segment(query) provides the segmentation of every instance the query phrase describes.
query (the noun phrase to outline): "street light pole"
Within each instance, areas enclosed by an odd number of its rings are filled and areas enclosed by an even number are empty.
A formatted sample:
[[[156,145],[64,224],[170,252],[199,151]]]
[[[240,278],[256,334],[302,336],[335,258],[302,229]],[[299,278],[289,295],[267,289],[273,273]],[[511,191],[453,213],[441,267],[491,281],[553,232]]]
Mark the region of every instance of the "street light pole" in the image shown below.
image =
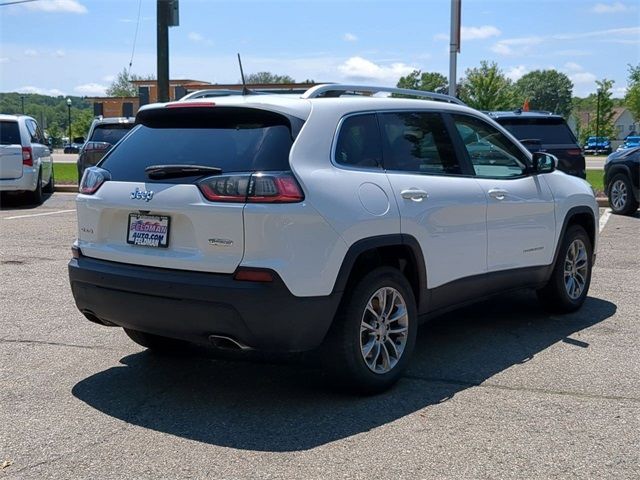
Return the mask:
[[[68,141],[70,145],[71,143],[71,107],[72,103],[70,98],[67,98],[66,103],[67,103],[68,111]]]
[[[448,92],[450,96],[456,96],[457,76],[456,70],[457,64],[457,55],[460,51],[461,7],[461,0],[451,0],[451,14],[450,37],[450,52],[449,75],[449,87]]]
[[[597,94],[597,100],[596,121],[596,141],[598,141],[599,134],[600,120],[600,105],[601,89],[598,89]]]
[[[21,100],[21,109],[23,115],[25,113],[24,104],[24,95],[22,95],[20,96]]]

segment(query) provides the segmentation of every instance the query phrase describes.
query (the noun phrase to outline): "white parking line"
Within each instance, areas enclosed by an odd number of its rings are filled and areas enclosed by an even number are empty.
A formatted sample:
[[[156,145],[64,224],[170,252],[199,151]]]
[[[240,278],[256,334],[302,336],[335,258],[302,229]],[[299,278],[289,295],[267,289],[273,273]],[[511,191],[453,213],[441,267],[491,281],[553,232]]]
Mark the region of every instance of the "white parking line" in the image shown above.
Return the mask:
[[[603,213],[600,218],[599,221],[599,232],[602,232],[612,212],[610,208],[607,208]]]
[[[50,212],[42,213],[30,214],[14,216],[9,217],[5,217],[4,220],[8,220],[24,218],[32,217],[45,216],[58,214],[65,213],[76,212],[75,208],[70,210],[62,210]]]

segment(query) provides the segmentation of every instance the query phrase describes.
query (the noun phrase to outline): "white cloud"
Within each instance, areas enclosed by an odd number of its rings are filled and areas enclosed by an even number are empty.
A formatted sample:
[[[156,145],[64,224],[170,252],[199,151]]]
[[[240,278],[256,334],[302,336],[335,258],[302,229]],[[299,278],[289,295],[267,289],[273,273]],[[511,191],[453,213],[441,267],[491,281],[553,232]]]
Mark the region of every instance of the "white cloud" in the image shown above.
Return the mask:
[[[201,44],[209,46],[213,45],[212,41],[206,38],[201,34],[197,32],[189,32],[187,36],[190,41],[197,44]]]
[[[485,39],[501,35],[501,31],[497,27],[490,25],[479,26],[481,27],[465,26],[461,26],[461,41],[468,41],[481,39]],[[434,40],[449,41],[451,35],[443,33],[439,33],[434,36]]]
[[[567,72],[580,72],[584,70],[584,68],[580,65],[574,62],[569,62],[565,63],[564,68]]]
[[[513,81],[517,81],[518,80],[527,73],[529,72],[529,70],[526,66],[522,65],[517,65],[519,66],[512,67],[507,70],[505,74],[509,78]]]
[[[104,96],[106,91],[107,86],[101,84],[93,83],[88,83],[86,84],[78,85],[73,88],[74,92],[76,92],[84,96]]]
[[[15,90],[19,93],[32,94],[37,94],[55,96],[60,96],[65,94],[57,89],[48,89],[32,86],[24,86]]]
[[[599,39],[604,42],[618,42],[633,43],[637,42],[640,34],[640,27],[626,27],[606,30],[598,30],[576,33],[570,33],[554,34],[546,36],[540,36],[518,37],[500,40],[493,45],[490,49],[495,53],[505,56],[513,56],[530,54],[535,46],[552,42],[557,44],[560,41],[565,42],[590,38]],[[570,50],[564,50],[565,54]],[[582,51],[582,56],[586,53]],[[553,51],[548,54],[554,54]]]
[[[477,27],[471,27],[461,26],[461,38],[464,42],[464,40],[469,40],[484,39],[500,35],[501,31],[494,26],[488,25]]]
[[[24,52],[24,56],[29,57],[36,57],[38,56],[38,52],[36,50],[32,49],[25,49]]]
[[[351,33],[345,33],[343,36],[343,40],[350,42],[354,42],[358,40],[358,38],[355,34]]]
[[[54,56],[60,58],[64,57],[65,55],[65,51],[61,49],[57,49],[54,53]]]
[[[591,8],[591,12],[599,14],[608,13],[616,13],[625,12],[631,9],[628,6],[620,2],[609,3],[611,4],[603,3],[598,3]]]
[[[77,0],[38,0],[40,1],[25,3],[24,5],[27,9],[35,11],[54,12],[62,12],[84,14],[88,12],[87,8]]]
[[[569,75],[570,80],[575,84],[579,85],[580,84],[591,84],[595,82],[597,78],[593,73],[587,72],[578,72]]]
[[[10,61],[11,60],[7,57],[0,57],[0,63],[6,63]]]
[[[103,77],[102,76],[102,81],[111,83],[112,82],[115,80],[116,76],[112,74],[108,75],[107,75]]]
[[[362,81],[371,81],[387,83],[396,83],[399,77],[407,75],[417,68],[403,63],[394,63],[388,66],[380,65],[359,56],[355,56],[348,59],[337,67],[339,72],[347,79]]]

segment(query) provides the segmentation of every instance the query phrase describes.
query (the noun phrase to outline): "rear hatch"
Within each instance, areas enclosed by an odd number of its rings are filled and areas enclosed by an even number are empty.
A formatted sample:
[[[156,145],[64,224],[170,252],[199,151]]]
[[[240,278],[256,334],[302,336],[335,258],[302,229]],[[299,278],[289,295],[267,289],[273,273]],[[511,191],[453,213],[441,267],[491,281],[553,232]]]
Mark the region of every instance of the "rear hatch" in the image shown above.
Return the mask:
[[[4,180],[9,179],[16,179],[22,177],[23,173],[23,155],[18,122],[9,120],[2,120],[0,123],[0,179]]]
[[[496,121],[508,130],[528,149],[532,152],[541,151],[555,155],[559,161],[559,169],[573,175],[584,176],[585,164],[584,157],[575,137],[562,117],[523,117],[512,117],[496,118]]]
[[[90,174],[95,171],[106,171],[110,177],[92,194],[78,195],[79,247],[86,256],[119,262],[158,267],[224,273],[232,273],[241,261],[244,249],[243,209],[248,199],[248,184],[255,185],[264,179],[275,178],[267,187],[277,191],[279,178],[290,178],[289,153],[301,120],[270,111],[252,108],[201,106],[171,106],[139,111],[136,128],[108,153],[98,167],[88,171],[80,190],[89,191]],[[265,191],[263,198],[268,202],[276,197],[273,191]]]

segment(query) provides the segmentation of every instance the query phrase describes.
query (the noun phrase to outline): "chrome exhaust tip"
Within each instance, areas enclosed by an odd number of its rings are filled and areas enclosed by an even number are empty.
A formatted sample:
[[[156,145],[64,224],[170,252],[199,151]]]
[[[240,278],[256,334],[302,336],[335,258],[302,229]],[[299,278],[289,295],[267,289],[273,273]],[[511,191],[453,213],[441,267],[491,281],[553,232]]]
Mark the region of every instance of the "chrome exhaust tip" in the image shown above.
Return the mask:
[[[238,350],[245,351],[252,350],[252,348],[240,342],[233,338],[227,336],[221,335],[215,335],[213,334],[208,337],[213,346],[220,349],[229,350]]]

